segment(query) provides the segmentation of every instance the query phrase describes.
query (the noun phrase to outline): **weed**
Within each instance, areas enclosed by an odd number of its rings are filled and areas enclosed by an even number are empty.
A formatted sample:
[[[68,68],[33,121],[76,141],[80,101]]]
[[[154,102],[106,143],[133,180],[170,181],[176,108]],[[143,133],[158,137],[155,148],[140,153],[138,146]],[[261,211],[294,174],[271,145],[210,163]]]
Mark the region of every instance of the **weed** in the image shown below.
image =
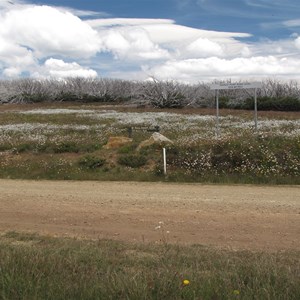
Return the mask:
[[[91,169],[95,169],[101,167],[105,164],[106,160],[102,158],[97,157],[89,155],[83,156],[85,157],[80,158],[79,162],[78,162],[80,166],[86,168]]]
[[[77,153],[81,150],[75,142],[63,142],[54,146],[53,149],[54,153],[67,153],[65,152],[73,153]]]
[[[136,155],[132,154],[133,155],[125,155],[121,156],[118,158],[118,162],[119,164],[133,168],[138,168],[144,166],[147,162],[147,158],[144,156],[140,155]]]
[[[121,154],[127,154],[131,153],[136,150],[137,146],[135,143],[130,143],[132,144],[125,145],[118,149],[118,153]]]

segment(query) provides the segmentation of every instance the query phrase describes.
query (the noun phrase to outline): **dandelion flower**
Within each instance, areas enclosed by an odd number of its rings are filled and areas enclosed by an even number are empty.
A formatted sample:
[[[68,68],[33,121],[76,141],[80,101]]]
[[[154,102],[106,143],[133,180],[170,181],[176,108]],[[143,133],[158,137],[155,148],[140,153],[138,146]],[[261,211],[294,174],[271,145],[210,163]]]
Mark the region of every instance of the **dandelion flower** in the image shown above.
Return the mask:
[[[190,281],[186,279],[184,280],[183,281],[183,285],[186,286],[190,284]]]
[[[239,295],[240,293],[240,291],[238,290],[234,290],[233,293],[235,295]]]

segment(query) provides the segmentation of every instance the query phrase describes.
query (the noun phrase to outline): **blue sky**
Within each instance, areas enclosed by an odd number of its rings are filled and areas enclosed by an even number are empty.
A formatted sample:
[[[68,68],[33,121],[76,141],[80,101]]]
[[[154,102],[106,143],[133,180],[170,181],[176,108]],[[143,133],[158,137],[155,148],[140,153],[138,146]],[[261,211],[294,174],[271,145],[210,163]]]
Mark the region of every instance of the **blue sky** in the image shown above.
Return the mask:
[[[283,38],[293,33],[299,31],[299,26],[291,27],[284,25],[284,22],[300,18],[300,1],[296,0],[191,0],[140,0],[124,1],[120,0],[98,1],[53,1],[32,1],[32,3],[56,6],[63,6],[70,7],[81,10],[85,10],[99,12],[102,16],[114,18],[151,18],[170,19],[175,20],[177,24],[189,26],[201,29],[224,31],[240,31],[253,34],[253,39],[266,38],[274,39]]]
[[[300,0],[139,0],[127,1],[117,0],[103,1],[60,1],[0,0],[0,78],[12,78],[25,76],[46,78],[53,77],[82,76],[87,77],[109,77],[129,79],[146,79],[152,77],[164,80],[171,79],[192,82],[230,78],[255,80],[261,78],[300,79]]]

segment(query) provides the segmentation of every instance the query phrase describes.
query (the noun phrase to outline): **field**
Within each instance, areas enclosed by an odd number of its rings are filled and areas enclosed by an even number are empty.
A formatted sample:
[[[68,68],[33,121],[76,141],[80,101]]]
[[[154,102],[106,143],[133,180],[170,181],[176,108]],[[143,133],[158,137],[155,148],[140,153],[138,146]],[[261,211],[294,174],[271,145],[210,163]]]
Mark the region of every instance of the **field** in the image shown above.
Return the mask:
[[[69,104],[4,105],[0,107],[0,177],[5,178],[34,179],[111,180],[159,181],[163,180],[185,182],[293,184],[300,184],[300,112],[259,112],[258,131],[254,129],[253,113],[248,111],[222,110],[220,118],[220,135],[216,137],[216,121],[214,110],[202,109],[160,110],[113,106]],[[168,179],[162,176],[162,161],[161,146],[154,145],[137,150],[140,143],[149,138],[152,133],[134,129],[132,142],[117,149],[107,149],[103,147],[111,136],[127,136],[129,126],[140,126],[148,128],[159,126],[161,134],[173,141],[172,145],[167,146],[168,158]]]
[[[214,110],[203,109],[160,110],[113,106],[61,103],[62,104],[0,105],[0,238],[0,299],[300,299],[300,188],[300,113],[259,112],[259,129],[255,132],[252,112],[221,110],[220,137],[216,137]],[[160,126],[160,132],[174,142],[167,146],[168,162],[168,175],[162,175],[161,146],[154,145],[138,151],[138,144],[151,136],[150,132],[134,131],[132,143],[116,149],[104,149],[109,136],[126,136],[128,126],[145,126]]]

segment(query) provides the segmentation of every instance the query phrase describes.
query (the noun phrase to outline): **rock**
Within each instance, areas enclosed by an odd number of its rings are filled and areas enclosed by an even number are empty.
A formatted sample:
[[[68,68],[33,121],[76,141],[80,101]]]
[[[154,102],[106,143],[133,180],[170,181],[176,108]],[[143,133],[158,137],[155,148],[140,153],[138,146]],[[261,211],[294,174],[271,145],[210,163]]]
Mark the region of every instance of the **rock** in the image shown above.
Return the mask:
[[[144,147],[150,146],[155,144],[163,146],[162,145],[174,144],[173,143],[170,139],[169,139],[163,135],[157,132],[154,132],[151,137],[147,140],[144,141],[140,143],[137,149],[138,150],[139,150]]]
[[[119,136],[115,137],[109,137],[108,143],[102,147],[105,149],[116,149],[121,147],[132,142],[133,140],[130,138],[122,136]]]

